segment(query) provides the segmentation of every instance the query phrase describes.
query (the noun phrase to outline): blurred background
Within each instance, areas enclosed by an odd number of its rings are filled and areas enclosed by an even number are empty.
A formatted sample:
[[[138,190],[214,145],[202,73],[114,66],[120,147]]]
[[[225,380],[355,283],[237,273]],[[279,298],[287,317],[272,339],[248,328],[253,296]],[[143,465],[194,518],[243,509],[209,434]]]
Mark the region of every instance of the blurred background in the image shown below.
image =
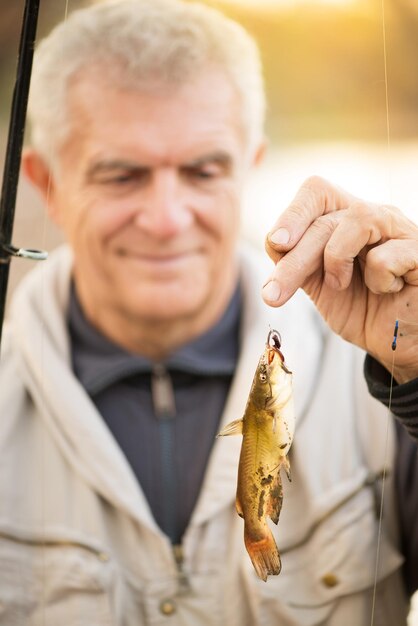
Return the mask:
[[[206,0],[211,4],[242,23],[258,41],[262,55],[269,106],[267,125],[269,149],[266,161],[249,183],[244,203],[243,234],[261,246],[265,234],[307,176],[318,173],[366,199],[396,204],[418,222],[417,168],[418,161],[418,1],[411,0]],[[24,2],[20,0],[0,0],[0,159],[4,159],[4,149]],[[59,234],[46,220],[39,199],[21,177],[14,234],[15,245],[52,249],[60,239]],[[88,4],[87,0],[41,0],[38,34],[42,37],[71,10]],[[30,262],[15,260],[12,265],[11,289],[30,266]],[[386,56],[388,115],[386,104],[385,58]]]
[[[258,41],[262,54],[269,105],[267,124],[269,149],[266,161],[249,183],[244,201],[243,234],[261,246],[266,233],[308,175],[317,174],[325,177],[366,199],[398,205],[412,219],[418,223],[418,0],[234,0],[224,1],[208,0],[208,4],[217,7],[243,24]],[[0,162],[4,159],[5,145],[24,0],[0,0]],[[16,245],[52,249],[60,240],[60,235],[46,219],[39,199],[21,177],[13,241]],[[69,11],[88,3],[80,0],[41,0],[38,32],[40,38]],[[13,260],[9,297],[15,285],[33,263],[27,261]],[[418,624],[418,617],[411,615],[410,624]],[[387,85],[385,81],[385,60],[387,73]]]

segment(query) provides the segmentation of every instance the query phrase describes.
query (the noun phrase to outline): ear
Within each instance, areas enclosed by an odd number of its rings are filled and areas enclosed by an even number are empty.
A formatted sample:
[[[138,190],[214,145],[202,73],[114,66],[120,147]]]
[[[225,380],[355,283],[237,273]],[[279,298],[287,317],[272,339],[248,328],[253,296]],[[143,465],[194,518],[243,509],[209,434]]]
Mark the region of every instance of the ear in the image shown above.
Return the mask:
[[[55,181],[54,176],[49,166],[42,155],[33,148],[29,147],[24,149],[22,156],[22,169],[25,175],[28,179],[40,193],[45,202],[49,215],[54,222],[59,226],[59,221],[57,212],[54,207]]]
[[[253,156],[252,163],[253,167],[257,167],[261,164],[264,159],[267,149],[267,141],[263,140],[256,149]]]

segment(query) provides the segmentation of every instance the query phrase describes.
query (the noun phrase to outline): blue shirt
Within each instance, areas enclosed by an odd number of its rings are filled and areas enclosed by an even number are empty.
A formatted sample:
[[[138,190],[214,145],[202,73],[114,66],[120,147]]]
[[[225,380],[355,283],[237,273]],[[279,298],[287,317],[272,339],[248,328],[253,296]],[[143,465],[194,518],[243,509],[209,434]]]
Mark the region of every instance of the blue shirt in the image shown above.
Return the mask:
[[[206,333],[182,347],[160,364],[136,354],[130,353],[101,334],[85,317],[73,288],[71,294],[68,316],[74,372],[98,409],[129,462],[141,486],[156,521],[174,544],[180,543],[198,497],[212,446],[215,438],[238,357],[241,298],[238,287],[219,322]]]

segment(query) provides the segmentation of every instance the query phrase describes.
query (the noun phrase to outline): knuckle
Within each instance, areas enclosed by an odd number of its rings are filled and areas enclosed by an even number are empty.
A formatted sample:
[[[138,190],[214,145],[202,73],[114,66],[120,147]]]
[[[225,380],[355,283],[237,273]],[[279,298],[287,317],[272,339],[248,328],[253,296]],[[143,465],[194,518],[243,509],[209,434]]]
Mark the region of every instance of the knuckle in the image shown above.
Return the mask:
[[[376,207],[368,203],[364,202],[360,200],[354,200],[350,205],[349,209],[349,213],[351,218],[364,220],[373,218],[376,212]]]
[[[383,205],[379,205],[377,208],[383,216],[384,215],[391,216],[391,217],[396,216],[401,216],[403,215],[401,211],[396,207],[392,205],[388,205],[387,204]]]
[[[393,220],[402,215],[402,213],[396,207],[389,205],[380,205],[359,200],[356,200],[350,204],[349,213],[351,218],[361,220],[364,224],[381,223],[385,223],[389,224]]]
[[[331,237],[334,232],[339,218],[334,214],[331,213],[320,216],[313,222],[311,226],[311,230],[312,234],[322,241],[327,240]]]
[[[370,249],[367,253],[366,258],[366,262],[369,268],[375,271],[379,272],[384,270],[388,268],[389,262],[389,256],[387,251],[380,246],[377,246]]]
[[[327,264],[344,259],[344,257],[341,252],[340,248],[331,240],[326,246],[324,252],[324,257]]]
[[[307,214],[308,210],[303,199],[294,199],[287,209],[286,214],[287,218],[290,222],[294,219],[297,219]]]
[[[397,217],[397,212],[396,214],[395,208],[389,205],[380,205],[375,208],[376,215],[378,220],[382,225],[386,224],[388,226],[392,226]]]
[[[328,181],[321,177],[316,175],[313,175],[306,179],[301,188],[301,192],[306,199],[308,205],[317,206],[321,206],[323,212],[326,212],[327,199],[330,194],[332,195],[332,187]]]
[[[313,175],[304,180],[302,187],[316,194],[324,189],[329,187],[330,185],[328,181],[320,176],[316,175]]]
[[[275,231],[279,226],[283,226],[292,230],[293,225],[307,222],[309,223],[311,216],[310,202],[306,194],[306,190],[300,190],[297,197],[295,197],[287,208],[280,221],[280,223],[276,224]]]
[[[306,263],[303,257],[299,255],[293,254],[294,255],[288,254],[283,260],[283,264],[286,260],[285,266],[282,267],[283,270],[285,270],[288,276],[300,276],[306,272]]]

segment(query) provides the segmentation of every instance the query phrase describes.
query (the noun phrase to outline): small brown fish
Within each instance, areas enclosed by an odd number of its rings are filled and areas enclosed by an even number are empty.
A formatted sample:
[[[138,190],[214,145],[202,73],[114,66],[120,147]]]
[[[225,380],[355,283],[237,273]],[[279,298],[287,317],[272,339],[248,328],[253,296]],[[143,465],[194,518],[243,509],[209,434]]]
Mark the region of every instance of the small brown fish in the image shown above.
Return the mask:
[[[279,552],[271,531],[267,523],[267,516],[277,525],[282,505],[283,493],[280,471],[283,467],[290,481],[290,466],[287,456],[292,442],[295,424],[292,391],[292,373],[287,369],[280,349],[281,341],[279,333],[272,329],[268,335],[265,349],[259,361],[250,392],[243,418],[230,423],[220,432],[219,436],[242,434],[243,438],[239,463],[236,502],[236,510],[244,520],[244,542],[256,572],[260,579],[266,581],[269,574],[277,575],[281,572],[281,562]]]

